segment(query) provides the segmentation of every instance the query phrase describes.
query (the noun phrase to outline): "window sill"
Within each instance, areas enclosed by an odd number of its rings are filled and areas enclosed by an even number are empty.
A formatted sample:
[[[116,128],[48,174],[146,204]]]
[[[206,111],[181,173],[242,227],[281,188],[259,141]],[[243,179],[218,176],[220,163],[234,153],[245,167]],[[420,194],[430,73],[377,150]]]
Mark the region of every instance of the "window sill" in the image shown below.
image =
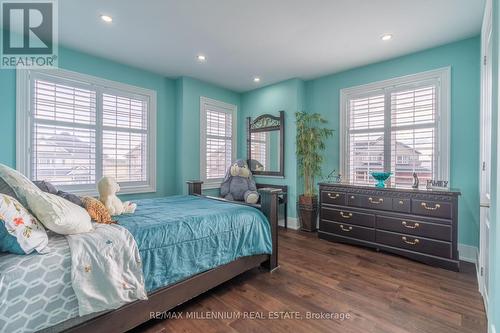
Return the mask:
[[[137,194],[146,193],[152,193],[156,192],[156,185],[142,185],[140,186],[133,186],[121,187],[120,191],[116,194],[119,195]],[[99,192],[95,189],[70,189],[62,187],[57,188],[79,196],[90,196],[95,197],[99,196]]]
[[[205,183],[205,181],[202,185],[202,190],[215,189],[217,189],[221,187],[222,182],[209,182]]]

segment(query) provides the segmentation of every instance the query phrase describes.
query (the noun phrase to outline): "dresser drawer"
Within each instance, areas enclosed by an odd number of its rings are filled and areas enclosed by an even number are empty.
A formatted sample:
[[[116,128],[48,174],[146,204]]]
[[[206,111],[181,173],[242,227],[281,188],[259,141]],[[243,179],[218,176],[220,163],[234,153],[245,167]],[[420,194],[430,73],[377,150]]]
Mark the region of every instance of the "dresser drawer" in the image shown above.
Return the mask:
[[[452,247],[451,243],[423,238],[406,234],[395,233],[377,230],[376,233],[376,242],[382,244],[423,253],[445,258],[452,258]]]
[[[364,195],[348,194],[348,205],[352,206],[372,209],[391,210],[392,208],[392,198],[390,197]]]
[[[451,219],[452,217],[452,206],[450,202],[433,201],[414,199],[412,199],[412,213],[415,214],[435,217]]]
[[[345,223],[341,223],[322,220],[320,222],[320,229],[321,231],[362,240],[373,242],[375,241],[375,230],[373,229]]]
[[[441,240],[448,241],[452,240],[451,226],[447,225],[425,222],[402,218],[397,218],[382,216],[376,216],[376,228],[411,235],[419,236]]]
[[[345,205],[346,203],[346,194],[341,192],[329,191],[321,191],[321,202],[326,204],[341,205]]]
[[[322,207],[321,210],[321,218],[328,220],[342,223],[346,223],[358,225],[373,228],[375,225],[375,215],[344,210]]]
[[[408,213],[411,211],[411,200],[402,198],[402,199],[393,198],[392,201],[392,210],[397,212],[401,212]]]

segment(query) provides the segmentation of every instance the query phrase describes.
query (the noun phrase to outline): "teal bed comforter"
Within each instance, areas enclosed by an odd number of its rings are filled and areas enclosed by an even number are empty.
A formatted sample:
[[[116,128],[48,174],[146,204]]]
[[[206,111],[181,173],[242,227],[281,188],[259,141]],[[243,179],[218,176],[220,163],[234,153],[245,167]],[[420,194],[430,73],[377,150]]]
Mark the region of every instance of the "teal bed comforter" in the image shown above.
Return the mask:
[[[251,207],[233,204],[192,196],[175,196],[135,201],[139,206],[134,214],[117,217],[118,223],[128,229],[136,240],[143,263],[143,269],[147,291],[150,292],[202,272],[230,262],[239,257],[257,254],[271,253],[272,248],[270,230],[267,220],[260,211]],[[42,255],[34,253],[27,255],[0,253],[0,332],[24,333],[45,330],[50,332],[63,330],[83,321],[85,317],[78,317],[79,307],[71,281],[71,258],[69,245],[65,237],[49,232],[49,246],[52,252]]]
[[[148,292],[179,281],[188,277],[230,262],[240,257],[259,254],[269,254],[272,250],[270,227],[264,215],[255,208],[193,196],[171,196],[168,197],[138,200],[136,212],[131,215],[124,215],[117,217],[118,224],[128,229],[133,236],[138,246],[143,263],[143,269],[146,287]]]

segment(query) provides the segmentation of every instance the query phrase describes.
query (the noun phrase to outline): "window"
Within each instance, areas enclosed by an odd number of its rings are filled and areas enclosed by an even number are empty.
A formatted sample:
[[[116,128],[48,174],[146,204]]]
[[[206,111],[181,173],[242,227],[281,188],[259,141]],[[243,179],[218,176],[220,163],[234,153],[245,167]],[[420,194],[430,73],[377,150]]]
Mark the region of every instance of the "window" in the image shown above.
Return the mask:
[[[219,187],[225,175],[227,169],[235,158],[236,146],[236,106],[210,99],[205,97],[200,97],[200,160],[201,164],[200,171],[201,178],[204,182],[204,188],[214,188]]]
[[[410,163],[410,158],[412,158],[414,157],[409,155],[403,154],[401,155],[397,155],[396,164],[399,165],[409,165]]]
[[[121,193],[155,192],[155,143],[156,93],[152,91],[63,70],[40,71],[36,70],[19,70],[18,75],[18,116],[17,141],[18,169],[33,180],[46,180],[65,190],[77,193],[95,193],[97,183],[102,176],[109,176],[116,178],[121,187]]]
[[[352,88],[342,89],[341,94],[341,136],[341,145],[343,153],[341,155],[341,173],[354,183],[365,184],[375,182],[370,173],[376,171],[390,171],[394,174],[390,179],[391,185],[410,187],[413,181],[413,172],[417,173],[422,183],[429,179],[449,180],[449,81],[450,69],[447,68]]]

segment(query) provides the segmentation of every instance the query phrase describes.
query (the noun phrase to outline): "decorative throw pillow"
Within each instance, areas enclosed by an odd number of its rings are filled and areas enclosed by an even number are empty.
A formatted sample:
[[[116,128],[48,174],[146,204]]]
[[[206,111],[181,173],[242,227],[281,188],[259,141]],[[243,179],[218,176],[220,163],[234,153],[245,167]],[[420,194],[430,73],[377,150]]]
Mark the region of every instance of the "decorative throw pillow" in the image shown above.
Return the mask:
[[[73,194],[64,191],[58,190],[56,188],[53,184],[47,181],[34,181],[33,183],[41,190],[44,192],[56,195],[65,199],[81,207],[85,208],[82,201],[81,201],[79,197]]]
[[[26,200],[25,195],[25,191],[30,190],[37,192],[42,192],[36,185],[32,183],[29,179],[19,172],[3,164],[0,164],[0,178],[14,191],[16,195],[16,199],[25,207],[29,207]]]
[[[53,194],[57,194],[58,191],[54,185],[47,181],[33,181],[33,182],[40,190],[44,192]]]
[[[108,210],[101,201],[95,198],[86,196],[80,198],[83,203],[85,208],[90,216],[92,220],[96,221],[97,223],[110,224],[116,223],[112,218]]]
[[[79,196],[78,196],[74,194],[59,190],[58,189],[57,195],[83,208],[85,208],[85,207]]]
[[[8,252],[16,254],[28,254],[35,250],[42,254],[48,243],[48,237],[46,232],[42,225],[14,198],[4,194],[0,194],[0,251],[4,252]]]
[[[23,191],[25,197],[29,208],[45,227],[57,233],[67,235],[88,232],[92,230],[91,218],[85,209],[63,198],[53,194],[43,192],[38,189],[37,191],[29,190]]]
[[[45,227],[57,233],[64,234],[73,234],[91,231],[92,227],[89,214],[83,208],[72,203],[65,199],[53,194],[43,192],[31,181],[19,172],[0,163],[0,176],[15,192],[20,202],[32,212]]]

